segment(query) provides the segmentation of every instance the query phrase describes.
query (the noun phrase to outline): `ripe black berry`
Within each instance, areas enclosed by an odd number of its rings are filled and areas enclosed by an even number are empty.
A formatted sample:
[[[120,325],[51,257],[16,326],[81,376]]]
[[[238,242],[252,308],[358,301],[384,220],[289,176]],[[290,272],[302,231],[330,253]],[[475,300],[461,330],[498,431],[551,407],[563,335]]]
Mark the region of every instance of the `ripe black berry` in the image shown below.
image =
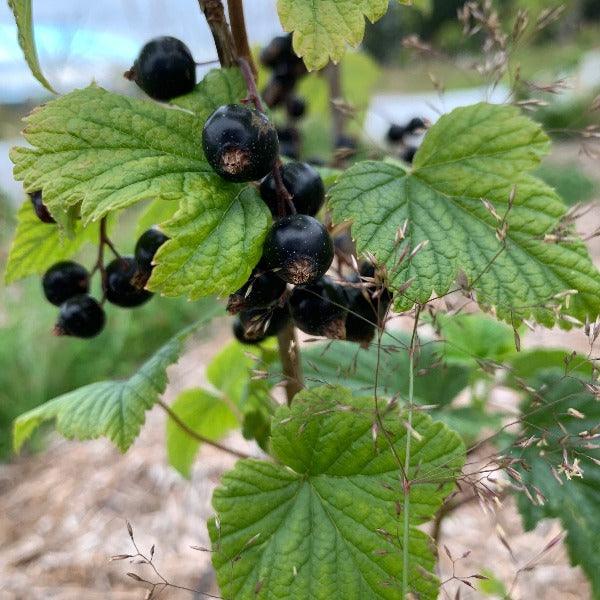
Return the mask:
[[[144,46],[130,71],[126,72],[125,76],[132,80],[153,99],[165,101],[192,91],[196,83],[196,65],[189,49],[183,42],[173,37],[166,36],[153,39]]]
[[[139,269],[147,272],[151,271],[153,259],[157,251],[169,238],[163,233],[157,229],[153,228],[143,233],[138,240],[135,247],[134,256],[137,262]]]
[[[81,265],[75,262],[69,261],[65,261],[54,264],[44,275],[42,281],[43,291],[48,301],[55,305],[60,306],[62,303],[76,295],[85,294],[89,291],[89,275],[86,269]]]
[[[106,299],[113,304],[127,308],[139,306],[149,300],[153,294],[147,290],[136,287],[132,282],[138,273],[138,266],[134,257],[121,257],[114,260],[106,267]]]
[[[343,288],[330,278],[326,276],[311,284],[295,287],[290,297],[289,304],[293,320],[298,328],[311,335],[323,336],[332,339],[346,339],[345,321],[347,312],[346,298]]]
[[[357,142],[355,138],[344,134],[341,134],[336,138],[335,143],[335,150],[355,151],[357,148]]]
[[[281,63],[292,60],[294,55],[292,43],[292,35],[290,34],[274,37],[269,44],[263,48],[260,54],[260,61],[265,67],[272,68]]]
[[[223,178],[230,181],[242,182],[259,180],[267,174],[274,166],[279,150],[278,138],[275,128],[264,114],[254,109],[240,105],[232,104],[219,107],[209,118],[204,125],[202,140],[205,155],[214,170]]]
[[[301,162],[291,162],[284,165],[281,170],[282,179],[287,190],[292,197],[295,208],[298,213],[312,216],[316,215],[322,206],[325,198],[325,188],[321,176],[310,164]],[[260,195],[269,207],[273,216],[278,217],[278,198],[275,179],[271,172],[260,184]]]
[[[277,131],[279,142],[281,155],[295,160],[299,159],[301,146],[301,136],[299,131],[296,127],[290,126],[292,127],[278,128]]]
[[[314,282],[326,273],[333,261],[334,251],[332,239],[324,226],[312,216],[297,214],[290,216],[284,217],[273,224],[264,242],[261,264],[267,269],[272,269],[286,282],[299,285]]]
[[[418,149],[417,147],[411,146],[407,146],[401,153],[401,158],[407,163],[412,164],[415,155]]]
[[[243,311],[237,315],[233,325],[233,332],[238,341],[247,344],[256,344],[261,342],[269,336],[277,335],[287,324],[290,318],[288,307],[276,307],[271,309],[254,309]]]
[[[412,134],[418,131],[426,128],[427,126],[426,122],[422,118],[416,117],[417,118],[412,118],[406,126],[405,131],[410,134]]]
[[[227,306],[227,309],[232,315],[244,310],[269,307],[281,297],[286,288],[286,283],[274,273],[270,271],[263,272],[258,268],[254,270],[249,279],[239,290],[230,295]]]
[[[303,117],[306,111],[306,102],[303,98],[296,96],[291,96],[287,101],[286,106],[287,112],[289,117],[293,119],[298,119]]]
[[[42,200],[42,194],[41,189],[30,194],[30,197],[33,207],[35,213],[41,222],[49,224],[56,223],[55,219],[51,215]]]
[[[403,126],[396,124],[392,124],[389,128],[387,134],[387,140],[391,143],[398,143],[402,141],[406,132],[405,128]]]
[[[85,294],[81,294],[67,300],[61,305],[58,320],[54,330],[57,335],[65,335],[83,338],[90,338],[95,336],[101,332],[105,323],[105,315],[104,311],[98,302],[90,296]]]

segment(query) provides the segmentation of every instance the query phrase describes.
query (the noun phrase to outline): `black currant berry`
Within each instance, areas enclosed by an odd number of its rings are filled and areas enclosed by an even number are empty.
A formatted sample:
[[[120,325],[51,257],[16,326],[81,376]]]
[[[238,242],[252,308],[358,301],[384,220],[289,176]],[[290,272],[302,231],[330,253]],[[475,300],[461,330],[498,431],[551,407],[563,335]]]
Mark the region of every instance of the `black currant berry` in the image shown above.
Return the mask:
[[[152,262],[157,251],[169,238],[163,233],[157,229],[153,228],[144,232],[137,241],[134,252],[134,258],[136,259],[139,269],[148,272],[152,270]]]
[[[346,339],[345,323],[347,311],[347,301],[344,289],[330,278],[326,276],[313,283],[295,287],[290,297],[289,304],[292,317],[297,327],[309,335],[323,336],[332,339]]]
[[[335,150],[355,151],[357,148],[357,142],[355,138],[347,135],[341,134],[336,138],[335,143]]]
[[[282,179],[287,190],[292,197],[294,206],[298,213],[315,216],[322,206],[325,198],[325,188],[321,176],[310,164],[301,162],[291,162],[284,165],[281,170]],[[269,207],[273,216],[278,217],[278,198],[275,179],[271,172],[260,184],[260,193],[262,198]]]
[[[400,125],[396,124],[392,124],[389,128],[387,134],[387,140],[391,143],[398,143],[402,141],[405,135],[406,131],[404,127]]]
[[[287,101],[286,106],[287,112],[289,117],[293,119],[298,119],[303,117],[306,111],[306,102],[303,98],[296,96],[291,96]]]
[[[33,206],[34,211],[40,221],[44,223],[51,224],[56,223],[55,219],[51,215],[42,200],[42,192],[39,190],[30,194],[30,198]]]
[[[243,311],[236,316],[233,326],[233,332],[235,336],[241,343],[250,344],[256,344],[261,342],[268,337],[276,335],[286,326],[290,318],[288,307],[276,307],[269,309],[254,309]]]
[[[275,108],[283,103],[291,91],[278,79],[273,77],[272,77],[262,91],[261,95],[266,105],[271,109]]]
[[[417,117],[411,119],[405,128],[405,133],[412,134],[421,130],[426,129],[427,125],[424,119]]]
[[[204,152],[208,161],[216,172],[224,179],[239,182],[260,180],[273,168],[279,152],[279,147],[276,129],[264,114],[254,109],[240,105],[232,104],[219,107],[209,118],[204,125],[202,140]]]
[[[65,261],[54,264],[44,275],[42,281],[43,291],[48,301],[53,304],[59,306],[64,302],[76,295],[85,294],[89,291],[89,275],[87,270],[81,265],[75,262],[69,261]]]
[[[332,239],[324,226],[312,216],[297,214],[281,218],[273,224],[264,242],[261,264],[264,268],[275,270],[278,276],[288,283],[299,285],[313,282],[324,275],[331,265],[334,255],[334,249]]]
[[[412,164],[418,148],[413,146],[407,146],[401,153],[401,159],[407,163]]]
[[[90,338],[99,334],[104,327],[105,321],[105,314],[103,309],[97,301],[89,295],[83,294],[72,297],[64,302],[61,306],[58,320],[54,330],[56,335],[65,335],[83,338]]]
[[[125,75],[129,79],[134,80],[138,86],[152,98],[163,102],[192,91],[196,83],[196,64],[188,47],[177,38],[166,36],[156,38],[145,44],[133,66]]]
[[[263,272],[258,268],[254,270],[249,279],[239,290],[230,295],[227,306],[227,309],[232,315],[244,310],[269,307],[280,298],[286,289],[286,283],[274,273],[269,271]]]
[[[143,304],[149,300],[153,294],[145,289],[141,289],[132,282],[138,274],[138,266],[134,257],[123,257],[114,259],[106,268],[106,299],[113,304],[123,307],[128,308],[136,307]]]
[[[273,68],[279,64],[289,61],[295,56],[293,50],[291,34],[274,37],[269,44],[263,48],[260,54],[260,60],[263,65],[268,68]]]

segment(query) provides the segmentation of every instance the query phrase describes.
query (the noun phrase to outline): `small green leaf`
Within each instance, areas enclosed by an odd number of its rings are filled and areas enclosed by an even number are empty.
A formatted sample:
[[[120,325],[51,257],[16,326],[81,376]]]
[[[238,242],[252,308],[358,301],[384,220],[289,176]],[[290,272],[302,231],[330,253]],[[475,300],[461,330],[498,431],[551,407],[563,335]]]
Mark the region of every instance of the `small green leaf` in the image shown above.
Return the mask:
[[[213,173],[204,158],[201,147],[201,120],[185,111],[166,107],[154,102],[120,96],[93,85],[60,97],[33,111],[26,119],[24,137],[33,147],[13,148],[10,155],[14,165],[14,178],[24,181],[26,191],[42,190],[45,202],[56,219],[71,207],[81,204],[81,215],[85,224],[98,219],[110,212],[130,205],[138,201],[159,196],[177,200],[186,195],[193,183]]]
[[[163,392],[167,382],[166,368],[176,362],[183,349],[186,338],[204,322],[222,309],[216,304],[210,314],[205,316],[202,322],[187,328],[174,337],[157,351],[132,377],[123,381],[106,381],[90,384],[60,396],[36,408],[21,415],[15,420],[13,441],[15,452],[19,451],[22,445],[43,422],[55,420],[56,429],[67,439],[94,439],[104,435],[109,438],[123,453],[129,448],[137,436],[145,420],[145,412],[153,406]]]
[[[217,441],[238,425],[238,419],[224,400],[201,389],[189,389],[180,394],[171,406],[171,410],[192,430],[198,434],[212,441]],[[185,477],[189,478],[191,474],[191,468],[201,444],[178,426],[173,420],[168,418],[166,428],[166,438],[167,452],[169,463]]]
[[[56,225],[43,223],[36,216],[30,201],[26,200],[18,211],[17,218],[17,225],[7,261],[5,275],[5,280],[7,284],[33,274],[42,274],[54,263],[71,258],[86,241],[96,242],[98,234],[98,229],[96,225],[85,228],[76,223],[73,236],[69,238]]]
[[[323,388],[302,391],[297,395],[291,409],[283,407],[275,415],[272,439],[273,454],[280,464],[249,460],[239,461],[234,469],[225,475],[212,500],[219,519],[208,524],[213,547],[212,557],[223,596],[240,600],[284,598],[302,598],[306,600],[328,600],[332,598],[359,598],[363,600],[401,600],[402,549],[399,541],[402,517],[396,507],[403,499],[399,463],[404,460],[406,429],[397,414],[387,416],[385,424],[389,437],[380,435],[373,441],[374,406],[372,398],[357,398],[343,388]],[[435,558],[431,551],[429,537],[416,527],[431,518],[451,491],[464,459],[464,446],[457,435],[421,412],[413,416],[413,427],[420,439],[414,439],[408,476],[412,481],[410,492],[409,584],[411,592],[423,600],[435,600],[440,585],[433,573]]]
[[[559,518],[567,533],[566,542],[572,562],[581,566],[590,580],[595,598],[600,598],[600,538],[597,533],[600,516],[600,450],[591,438],[581,432],[588,432],[588,436],[593,436],[600,422],[600,402],[587,388],[585,383],[571,376],[566,378],[560,374],[547,372],[538,377],[538,392],[527,398],[521,406],[524,439],[534,436],[543,439],[543,443],[534,443],[523,449],[517,448],[512,452],[524,461],[527,468],[518,467],[524,483],[531,491],[531,495],[535,498],[537,489],[544,495],[543,503],[538,500],[534,502],[523,493],[518,496],[518,506],[527,529],[532,529],[541,518]],[[566,466],[569,476],[560,473]]]
[[[32,12],[31,0],[8,0],[8,4],[13,12],[18,31],[18,41],[30,70],[33,75],[45,88],[54,93],[56,93],[41,71],[35,45]]]
[[[235,291],[247,280],[253,268],[260,258],[264,239],[271,221],[269,210],[253,186],[228,183],[216,177],[202,179],[181,201],[178,213],[161,228],[171,239],[161,247],[155,257],[156,266],[147,287],[168,296],[186,296],[191,299],[214,294],[222,296]]]
[[[220,105],[238,103],[247,96],[247,87],[239,68],[229,68],[227,69],[214,69],[208,72],[204,78],[191,93],[179,97],[172,102],[178,106],[193,112],[204,122]]]
[[[515,324],[530,316],[549,327],[557,321],[565,327],[571,324],[562,315],[594,319],[600,312],[600,276],[593,265],[583,242],[576,240],[548,242],[545,238],[562,224],[567,208],[551,188],[527,173],[535,167],[548,148],[548,139],[537,124],[522,116],[516,107],[482,104],[457,109],[442,117],[428,132],[415,158],[412,171],[408,172],[400,165],[392,162],[367,161],[357,164],[344,173],[330,191],[330,204],[335,222],[350,221],[359,252],[370,252],[387,266],[393,288],[399,288],[408,281],[411,286],[395,298],[397,310],[406,310],[416,302],[425,304],[433,294],[444,295],[457,287],[457,280],[473,288],[481,305],[495,308],[499,317]],[[578,291],[567,303],[563,294],[570,290]],[[512,207],[508,212],[509,200],[514,192]]]
[[[302,57],[309,70],[321,69],[331,60],[336,63],[342,58],[348,44],[355,47],[362,41],[365,27],[365,17],[374,22],[386,13],[389,0],[278,0],[278,12],[283,28],[287,31],[294,31],[293,43],[296,54]]]

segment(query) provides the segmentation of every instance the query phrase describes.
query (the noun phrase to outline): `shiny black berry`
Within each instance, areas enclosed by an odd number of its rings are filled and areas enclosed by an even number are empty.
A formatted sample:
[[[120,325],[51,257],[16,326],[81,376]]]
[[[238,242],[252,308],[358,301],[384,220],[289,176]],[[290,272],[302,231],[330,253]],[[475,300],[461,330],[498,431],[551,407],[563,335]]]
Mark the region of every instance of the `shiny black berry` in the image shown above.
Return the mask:
[[[64,261],[54,264],[44,275],[42,281],[43,291],[48,301],[55,305],[60,306],[62,303],[76,295],[85,294],[89,291],[89,273],[83,266],[75,262],[69,261]]]
[[[136,307],[148,301],[153,294],[145,289],[141,289],[134,284],[135,279],[138,274],[138,266],[134,257],[123,257],[114,259],[106,268],[106,299],[113,304],[123,307],[128,308]]]
[[[281,170],[282,179],[287,190],[292,197],[295,209],[298,213],[315,216],[322,206],[325,198],[325,188],[321,177],[315,168],[307,163],[301,162],[291,162],[284,165]],[[273,216],[278,217],[278,198],[274,176],[271,172],[260,184],[260,195],[269,207]]]
[[[347,312],[347,301],[344,289],[330,278],[326,276],[313,283],[295,287],[290,297],[289,304],[292,317],[296,326],[304,332],[311,335],[322,336],[332,339],[346,339],[346,333],[345,323]]]
[[[286,326],[290,319],[289,311],[287,307],[276,307],[269,309],[254,309],[243,311],[236,316],[233,326],[233,332],[236,338],[239,341],[245,344],[256,344],[261,342],[268,337],[276,335]]]
[[[387,140],[391,143],[398,143],[402,141],[405,135],[406,131],[404,127],[400,125],[396,124],[392,124],[389,128],[387,134]]]
[[[418,148],[413,146],[407,146],[401,153],[401,158],[407,163],[412,164]]]
[[[289,118],[297,119],[301,118],[305,115],[306,111],[306,102],[303,98],[296,96],[292,96],[288,98],[286,103],[286,107]]]
[[[298,285],[314,282],[325,274],[331,265],[334,255],[333,242],[325,227],[312,216],[298,214],[284,217],[273,224],[264,242],[261,264],[264,268],[273,270],[286,282]]]
[[[72,297],[67,300],[61,305],[58,320],[54,330],[57,335],[64,335],[85,338],[90,338],[99,334],[104,327],[105,321],[105,314],[103,309],[97,301],[89,295],[83,294]]]
[[[39,190],[29,194],[33,207],[34,211],[40,221],[44,223],[51,224],[56,222],[49,212],[42,200],[42,192]]]
[[[239,290],[230,295],[227,306],[227,309],[232,315],[244,310],[268,307],[281,298],[286,288],[286,283],[274,273],[270,271],[265,272],[258,268],[254,270],[249,279]]]
[[[277,133],[275,128],[266,115],[252,108],[235,104],[220,106],[206,121],[203,131],[202,142],[205,155],[214,170],[223,178],[230,181],[242,182],[262,179],[273,167],[278,156],[279,148]]]
[[[153,259],[157,251],[169,238],[163,233],[157,229],[153,228],[144,232],[137,241],[134,252],[134,256],[137,262],[139,269],[145,271],[151,271]]]
[[[191,92],[196,84],[196,64],[188,47],[181,41],[173,37],[166,36],[154,39],[144,45],[132,68],[125,75],[128,79],[133,79],[139,87],[154,99],[164,101]]]
[[[272,68],[276,67],[279,64],[293,60],[294,55],[292,43],[292,35],[290,34],[274,37],[269,44],[263,48],[260,54],[260,61],[265,67]]]

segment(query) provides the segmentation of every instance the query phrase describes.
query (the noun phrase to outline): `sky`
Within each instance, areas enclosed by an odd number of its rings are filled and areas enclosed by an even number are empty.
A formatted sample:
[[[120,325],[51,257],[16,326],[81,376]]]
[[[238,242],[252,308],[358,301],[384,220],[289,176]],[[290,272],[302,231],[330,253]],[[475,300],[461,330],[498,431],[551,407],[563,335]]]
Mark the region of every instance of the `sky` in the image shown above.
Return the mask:
[[[118,75],[130,66],[142,45],[151,38],[162,35],[171,35],[182,39],[189,47],[198,62],[217,58],[208,28],[200,12],[197,0],[98,0],[94,2],[75,0],[32,0],[36,42],[42,70],[59,92],[65,92],[88,84],[92,79],[111,89],[122,89],[125,84]],[[16,41],[16,29],[11,12],[6,2],[0,0],[0,82],[0,103],[19,102],[28,99],[35,101],[46,95],[41,87],[29,73]],[[251,43],[264,44],[281,30],[275,7],[276,0],[246,0],[245,5],[247,24]]]

